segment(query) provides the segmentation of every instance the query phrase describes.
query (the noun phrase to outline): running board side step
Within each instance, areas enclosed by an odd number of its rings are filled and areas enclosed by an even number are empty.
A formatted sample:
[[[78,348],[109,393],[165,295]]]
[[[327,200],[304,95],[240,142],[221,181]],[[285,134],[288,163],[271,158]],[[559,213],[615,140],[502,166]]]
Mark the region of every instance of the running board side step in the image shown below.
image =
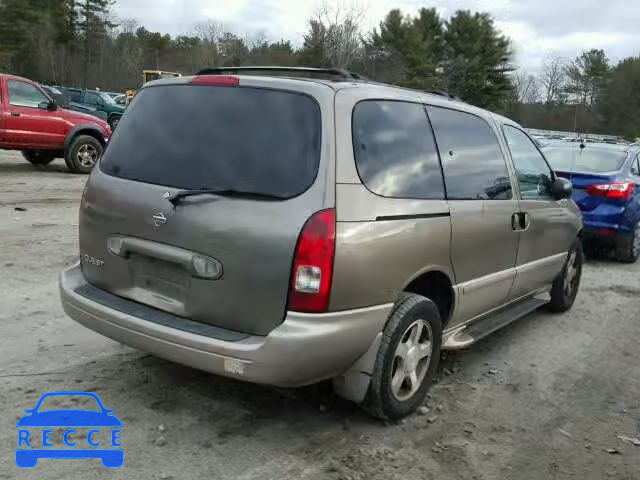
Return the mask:
[[[548,293],[542,293],[528,299],[510,306],[505,307],[494,313],[465,325],[444,333],[443,338],[443,349],[448,350],[457,350],[466,348],[472,345],[481,339],[532,312],[550,301],[550,297]]]

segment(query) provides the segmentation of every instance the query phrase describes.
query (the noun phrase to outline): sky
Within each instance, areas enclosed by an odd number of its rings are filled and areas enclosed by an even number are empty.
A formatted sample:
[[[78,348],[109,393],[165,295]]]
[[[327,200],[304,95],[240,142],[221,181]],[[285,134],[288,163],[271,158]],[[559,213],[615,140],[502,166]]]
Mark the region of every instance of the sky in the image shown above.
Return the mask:
[[[525,70],[536,71],[545,59],[554,55],[571,58],[590,48],[603,48],[614,63],[627,56],[640,55],[640,0],[433,0],[429,1],[407,0],[328,0],[333,5],[354,5],[363,12],[363,27],[366,32],[379,24],[389,10],[397,7],[407,14],[415,14],[420,7],[436,7],[444,18],[461,9],[489,12],[495,20],[496,27],[511,39],[515,55],[515,63]],[[244,34],[262,32],[271,40],[287,39],[299,46],[307,25],[306,20],[313,14],[318,2],[314,0],[153,0],[117,0],[115,12],[120,19],[134,19],[148,29],[174,35],[193,32],[196,23],[209,19],[220,21],[233,32]]]

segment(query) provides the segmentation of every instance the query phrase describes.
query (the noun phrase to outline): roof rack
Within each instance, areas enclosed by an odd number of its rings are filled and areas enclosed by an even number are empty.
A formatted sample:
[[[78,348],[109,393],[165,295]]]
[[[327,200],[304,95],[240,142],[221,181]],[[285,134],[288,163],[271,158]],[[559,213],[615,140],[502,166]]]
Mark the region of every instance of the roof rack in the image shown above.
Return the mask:
[[[436,90],[425,90],[425,93],[433,94],[436,95],[443,96],[452,100],[455,100],[460,101],[462,100],[458,97],[454,95],[444,91]]]
[[[327,76],[342,80],[364,80],[364,78],[358,74],[347,70],[332,68],[295,67],[280,66],[241,66],[237,67],[214,67],[206,68],[197,72],[197,75],[209,75],[234,74],[239,74],[247,72],[279,72],[295,74],[307,73],[322,76]]]

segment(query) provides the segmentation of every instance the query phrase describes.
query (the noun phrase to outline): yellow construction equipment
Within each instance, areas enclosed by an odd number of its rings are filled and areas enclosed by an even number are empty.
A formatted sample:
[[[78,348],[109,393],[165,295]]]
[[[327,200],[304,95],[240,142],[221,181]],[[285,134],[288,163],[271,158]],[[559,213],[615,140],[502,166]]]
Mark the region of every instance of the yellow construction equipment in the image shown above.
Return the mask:
[[[164,71],[156,70],[143,70],[143,77],[142,86],[149,82],[160,79],[167,78],[173,78],[182,76],[180,73]],[[127,90],[126,94],[127,98],[127,104],[131,101],[137,92],[137,90]]]

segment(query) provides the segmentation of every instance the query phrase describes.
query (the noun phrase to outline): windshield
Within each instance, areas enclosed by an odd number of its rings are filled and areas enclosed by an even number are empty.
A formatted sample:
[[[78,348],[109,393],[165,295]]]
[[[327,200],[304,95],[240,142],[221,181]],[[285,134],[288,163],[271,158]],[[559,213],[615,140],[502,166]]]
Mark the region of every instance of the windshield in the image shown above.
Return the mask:
[[[104,93],[99,93],[100,98],[107,104],[115,104],[115,102],[113,98],[108,94]]]
[[[101,162],[101,167],[106,173],[122,178],[183,189],[209,189],[232,190],[288,198],[301,194],[312,184],[318,171],[321,135],[319,106],[312,98],[301,94],[268,89],[180,85],[167,85],[143,89],[134,99],[119,125]]]
[[[47,87],[43,87],[45,91],[46,91],[51,94],[58,95],[62,95],[62,94],[57,88],[53,87],[45,86]]]
[[[627,156],[626,151],[609,150],[605,148],[593,148],[589,147],[583,148],[550,147],[543,150],[546,158],[554,170],[586,172],[592,172],[597,173],[617,171],[621,168]]]

